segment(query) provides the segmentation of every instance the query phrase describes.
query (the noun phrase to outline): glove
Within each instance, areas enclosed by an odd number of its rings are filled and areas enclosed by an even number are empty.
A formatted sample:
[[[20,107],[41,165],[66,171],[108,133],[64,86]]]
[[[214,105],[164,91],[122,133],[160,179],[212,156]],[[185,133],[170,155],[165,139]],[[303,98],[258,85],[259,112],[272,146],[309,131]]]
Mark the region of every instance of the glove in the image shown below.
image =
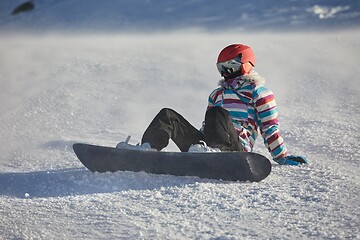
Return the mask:
[[[290,155],[285,157],[284,157],[279,160],[278,163],[281,165],[290,165],[297,166],[303,164],[307,164],[308,162],[308,161],[305,157],[299,156]]]

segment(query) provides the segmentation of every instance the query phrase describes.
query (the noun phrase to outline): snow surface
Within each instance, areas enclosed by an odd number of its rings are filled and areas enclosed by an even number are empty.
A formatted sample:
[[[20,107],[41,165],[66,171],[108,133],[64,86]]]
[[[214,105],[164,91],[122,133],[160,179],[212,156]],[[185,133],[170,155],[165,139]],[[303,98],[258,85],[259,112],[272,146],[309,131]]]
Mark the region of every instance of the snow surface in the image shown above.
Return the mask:
[[[202,1],[143,1],[153,9],[147,15],[145,10],[131,8],[135,16],[129,17],[124,10],[120,11],[122,18],[132,20],[131,30],[126,29],[126,21],[112,25],[104,32],[97,28],[110,22],[107,11],[111,17],[130,1],[88,2],[90,11],[81,11],[82,1],[39,1],[34,11],[13,16],[8,15],[20,1],[2,1],[0,11],[0,82],[0,239],[360,239],[359,226],[359,125],[360,113],[359,92],[359,67],[360,39],[358,1],[289,1],[288,5],[283,3],[276,16],[264,26],[265,19],[261,18],[253,23],[263,26],[254,31],[211,28],[211,19],[199,29],[190,29],[192,20],[218,12],[215,4],[209,4],[196,15],[198,7],[205,5]],[[197,127],[201,126],[209,94],[219,79],[215,64],[218,52],[225,46],[235,42],[245,43],[253,47],[258,59],[257,71],[267,79],[267,86],[275,92],[279,108],[283,135],[291,153],[305,156],[311,161],[307,166],[295,167],[274,165],[271,175],[260,183],[227,182],[189,177],[179,177],[127,172],[95,174],[85,169],[76,158],[71,147],[75,141],[112,146],[132,134],[132,143],[138,142],[144,130],[157,112],[163,107],[175,108]],[[304,20],[304,25],[313,25],[318,31],[297,30],[288,24],[286,31],[280,31],[291,14]],[[264,15],[267,1],[259,1],[258,5],[245,5]],[[180,23],[169,17],[157,16],[160,11],[174,12]],[[255,151],[270,157],[259,138]],[[349,28],[332,29],[327,26],[335,21],[341,26],[349,24]],[[83,25],[94,16],[98,16],[97,26]],[[165,150],[177,152],[176,145],[172,144]],[[176,10],[186,7],[189,12],[182,14]],[[304,19],[313,10],[315,17]],[[30,30],[23,30],[34,23]],[[157,30],[152,32],[149,26]]]

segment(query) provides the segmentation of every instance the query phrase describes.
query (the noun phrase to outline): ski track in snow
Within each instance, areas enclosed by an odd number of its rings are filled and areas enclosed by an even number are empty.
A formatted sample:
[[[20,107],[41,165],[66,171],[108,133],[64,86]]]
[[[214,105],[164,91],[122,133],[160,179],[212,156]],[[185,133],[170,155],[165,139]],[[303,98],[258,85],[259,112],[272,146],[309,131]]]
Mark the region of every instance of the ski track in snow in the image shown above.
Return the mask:
[[[29,34],[0,35],[0,61],[1,83],[0,148],[2,155],[0,161],[0,238],[12,239],[246,239],[359,239],[359,150],[358,122],[359,118],[359,68],[360,32],[288,33],[221,34],[179,31],[175,33],[78,35],[45,34],[40,37]],[[283,135],[291,153],[306,156],[311,162],[305,167],[274,166],[271,175],[260,183],[236,183],[188,177],[160,176],[143,173],[126,172],[95,174],[85,169],[76,158],[71,148],[74,141],[111,146],[124,139],[129,134],[133,135],[131,142],[136,143],[153,116],[163,107],[171,107],[183,114],[195,126],[200,127],[206,106],[208,94],[215,87],[218,76],[214,62],[220,49],[236,40],[252,45],[258,57],[257,71],[268,79],[267,85],[276,93]],[[255,151],[270,157],[259,138]],[[172,144],[167,150],[173,152],[177,148]]]

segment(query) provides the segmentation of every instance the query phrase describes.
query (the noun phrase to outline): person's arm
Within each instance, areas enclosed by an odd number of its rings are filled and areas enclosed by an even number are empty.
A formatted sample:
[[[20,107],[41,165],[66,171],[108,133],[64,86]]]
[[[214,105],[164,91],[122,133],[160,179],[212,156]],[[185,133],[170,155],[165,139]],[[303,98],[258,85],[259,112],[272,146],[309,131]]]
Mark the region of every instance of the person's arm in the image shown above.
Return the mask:
[[[209,95],[208,99],[208,103],[206,111],[213,107],[215,104],[215,96],[217,92],[217,89],[216,89]],[[204,130],[205,124],[205,119],[202,123],[202,127],[199,129],[203,134]]]
[[[207,110],[208,110],[214,106],[215,104],[215,102],[217,98],[221,93],[222,92],[218,89],[216,89],[212,92],[211,93],[208,98],[208,103]]]
[[[280,133],[278,115],[278,110],[273,92],[266,87],[262,86],[254,91],[253,97],[254,101],[254,106],[256,110],[259,125],[261,134],[264,140],[265,145],[271,154],[273,158],[273,160],[282,165],[298,165],[303,164],[308,162],[306,158],[300,156],[288,155],[287,149],[285,145],[284,139],[281,137]]]
[[[283,157],[287,156],[287,149],[285,145],[284,140],[281,136],[280,133],[278,115],[278,110],[273,92],[267,88],[262,86],[254,90],[253,94],[254,106],[257,114],[258,122],[261,134],[264,140],[265,145],[271,154],[274,160],[277,162]]]

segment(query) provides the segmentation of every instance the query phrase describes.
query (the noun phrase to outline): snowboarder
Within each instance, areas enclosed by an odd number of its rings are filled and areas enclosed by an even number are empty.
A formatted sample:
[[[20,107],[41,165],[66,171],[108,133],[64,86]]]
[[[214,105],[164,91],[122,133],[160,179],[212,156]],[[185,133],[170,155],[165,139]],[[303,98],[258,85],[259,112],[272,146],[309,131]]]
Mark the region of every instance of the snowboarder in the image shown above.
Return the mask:
[[[277,108],[273,92],[264,86],[265,80],[252,69],[256,64],[255,55],[250,47],[242,44],[235,44],[225,47],[220,53],[217,60],[217,68],[222,77],[217,88],[210,94],[203,127],[199,130],[194,127],[183,117],[172,109],[164,108],[158,113],[143,134],[141,145],[129,145],[128,141],[119,143],[116,148],[143,150],[160,150],[166,147],[171,138],[182,152],[207,152],[230,151],[252,151],[259,130],[264,140],[264,144],[271,154],[274,161],[280,164],[289,165],[299,165],[308,162],[304,157],[289,155],[283,139],[280,134]]]

